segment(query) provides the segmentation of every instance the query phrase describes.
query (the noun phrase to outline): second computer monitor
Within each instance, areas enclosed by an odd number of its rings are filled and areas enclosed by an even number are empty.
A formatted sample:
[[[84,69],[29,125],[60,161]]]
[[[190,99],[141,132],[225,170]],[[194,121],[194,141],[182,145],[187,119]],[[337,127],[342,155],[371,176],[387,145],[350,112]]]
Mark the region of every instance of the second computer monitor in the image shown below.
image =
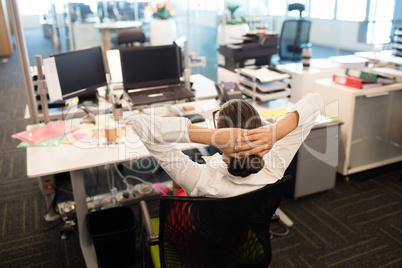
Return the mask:
[[[140,88],[145,88],[164,85],[176,84],[180,84],[180,62],[179,49],[176,45],[172,44],[173,45],[157,46],[129,47],[120,49],[120,54],[124,89],[128,90]]]
[[[66,99],[78,96],[81,98],[92,98],[91,101],[96,101],[96,88],[107,85],[105,70],[101,46],[90,48],[51,55],[55,60],[57,72],[63,99]]]

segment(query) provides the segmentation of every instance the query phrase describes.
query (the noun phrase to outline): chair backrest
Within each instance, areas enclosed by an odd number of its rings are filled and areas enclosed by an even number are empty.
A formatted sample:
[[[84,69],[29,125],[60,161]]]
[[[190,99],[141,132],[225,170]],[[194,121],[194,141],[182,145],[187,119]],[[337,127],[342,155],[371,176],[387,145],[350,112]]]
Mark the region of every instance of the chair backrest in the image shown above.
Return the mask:
[[[281,32],[279,44],[279,55],[281,59],[296,61],[300,61],[302,57],[302,53],[303,45],[307,45],[309,42],[310,33],[311,21],[301,19],[299,20],[288,20],[284,21]]]
[[[274,184],[268,185],[255,191],[238,196],[227,198],[178,197],[174,196],[162,196],[160,202],[160,214],[159,243],[161,267],[268,267],[271,260],[270,230],[269,225],[271,218],[278,207],[287,182],[291,179],[291,176],[286,176]]]
[[[146,41],[145,35],[143,30],[138,28],[129,28],[127,29],[123,29],[118,31],[117,36],[117,42],[119,46],[125,44],[128,46],[133,46],[136,42],[143,43]]]

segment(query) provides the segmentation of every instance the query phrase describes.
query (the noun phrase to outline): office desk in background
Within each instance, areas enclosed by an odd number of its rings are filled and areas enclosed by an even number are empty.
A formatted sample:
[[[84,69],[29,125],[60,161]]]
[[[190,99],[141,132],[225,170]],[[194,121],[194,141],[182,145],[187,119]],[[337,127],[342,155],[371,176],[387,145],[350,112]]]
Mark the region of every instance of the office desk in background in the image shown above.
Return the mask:
[[[354,55],[360,57],[368,59],[374,63],[381,63],[379,62],[388,63],[392,63],[396,65],[402,65],[402,57],[398,57],[393,55],[393,51],[391,50],[385,50],[377,52],[372,51],[360,52],[355,52]]]
[[[290,74],[291,76],[290,85],[291,83],[291,94],[290,98],[292,102],[296,102],[303,98],[307,93],[312,92],[315,85],[315,80],[319,79],[328,78],[332,78],[333,74],[338,73],[345,73],[346,69],[339,64],[332,62],[328,59],[311,59],[310,63],[310,67],[303,67],[303,64],[301,62],[297,63],[281,64],[274,67],[279,70]]]
[[[343,122],[341,130],[341,141],[339,151],[339,159],[338,172],[346,176],[358,172],[397,162],[402,161],[402,150],[401,146],[402,142],[402,83],[398,83],[367,89],[357,89],[350,87],[336,84],[330,79],[322,79],[317,80],[313,91],[319,93],[323,96],[325,115],[337,118]]]
[[[120,145],[108,145],[89,148],[84,137],[82,144],[68,145],[60,145],[56,147],[33,147],[27,148],[27,175],[31,178],[47,177],[64,172],[70,172],[73,194],[76,207],[76,213],[80,232],[79,234],[81,247],[87,267],[97,267],[96,255],[93,244],[88,232],[86,216],[88,212],[83,174],[83,169],[128,161],[151,156],[133,131],[128,126],[127,131],[127,143]],[[331,171],[327,163],[317,165],[317,163],[322,161],[315,157],[315,163],[306,165],[312,170],[319,173],[320,169],[325,170],[327,183],[319,183],[317,187],[314,187],[313,191],[323,191],[333,188],[335,184],[335,165]],[[213,98],[208,100],[198,101],[191,103],[186,103],[176,104],[176,110],[191,104],[195,110],[187,113],[210,113],[220,106],[219,102]],[[315,142],[319,148],[325,148],[321,135],[328,125],[332,129],[339,125],[324,117],[319,117],[314,128],[320,131],[319,135],[312,136],[311,143],[307,148],[316,149]],[[289,108],[292,104],[288,99],[280,99],[264,103],[253,103],[257,110],[261,112],[271,109]],[[300,168],[297,174],[296,179],[300,185],[306,185],[311,183],[317,184],[311,181],[314,176],[303,176],[300,174],[306,171]],[[154,113],[166,116],[174,116],[171,109],[164,107],[156,107]],[[206,146],[198,144],[191,143],[187,144],[179,144],[180,149],[185,150]],[[310,188],[307,192],[305,187],[302,186],[299,191],[295,191],[295,198],[312,193]],[[209,127],[213,126],[212,120],[206,120],[203,124]],[[334,155],[332,150],[328,156],[337,159],[337,151]],[[139,112],[137,111],[125,112],[125,116]],[[336,141],[337,130],[332,132]],[[324,177],[319,177],[318,179],[322,182]],[[88,138],[92,135],[87,134]],[[309,163],[313,160],[308,159]],[[303,180],[308,179],[307,183]]]

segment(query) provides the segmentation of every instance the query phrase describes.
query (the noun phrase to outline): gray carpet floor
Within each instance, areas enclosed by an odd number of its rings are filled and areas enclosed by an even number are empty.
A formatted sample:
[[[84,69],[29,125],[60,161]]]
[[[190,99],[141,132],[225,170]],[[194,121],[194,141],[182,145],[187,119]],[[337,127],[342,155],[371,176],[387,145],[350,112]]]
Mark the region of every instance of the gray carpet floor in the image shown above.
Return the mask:
[[[341,176],[337,178],[336,187],[332,190],[303,197],[297,200],[285,198],[281,205],[282,210],[296,223],[287,236],[275,237],[272,241],[273,257],[270,267],[402,267],[402,162],[353,175],[349,183],[344,183]],[[66,239],[62,239],[61,233],[64,229],[64,224],[60,222],[44,222],[43,217],[47,210],[36,180],[26,177],[26,149],[16,149],[19,142],[10,136],[14,133],[24,130],[25,125],[24,114],[26,102],[17,51],[7,61],[0,63],[0,102],[1,108],[0,127],[0,267],[86,267],[79,245],[78,232],[70,231]],[[45,39],[37,41],[37,33],[26,31],[26,38],[30,55],[30,62],[34,62],[33,53],[38,53],[44,56],[54,52],[50,41]],[[92,192],[98,183],[98,193],[107,188],[107,183],[101,172],[89,170],[86,176],[94,178],[88,180],[87,192]],[[152,214],[157,214],[157,200],[150,203]],[[273,230],[280,231],[282,226],[274,225]],[[37,49],[30,52],[30,47]],[[72,198],[67,194],[64,198]]]

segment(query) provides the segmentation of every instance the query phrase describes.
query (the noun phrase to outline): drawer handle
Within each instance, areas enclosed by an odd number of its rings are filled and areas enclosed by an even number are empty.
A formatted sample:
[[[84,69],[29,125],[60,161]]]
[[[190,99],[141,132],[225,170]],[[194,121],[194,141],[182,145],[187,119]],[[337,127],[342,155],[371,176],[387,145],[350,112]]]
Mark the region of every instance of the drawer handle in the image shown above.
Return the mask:
[[[365,95],[365,97],[370,98],[380,96],[384,96],[389,94],[389,92],[378,92],[380,93],[369,94]]]

